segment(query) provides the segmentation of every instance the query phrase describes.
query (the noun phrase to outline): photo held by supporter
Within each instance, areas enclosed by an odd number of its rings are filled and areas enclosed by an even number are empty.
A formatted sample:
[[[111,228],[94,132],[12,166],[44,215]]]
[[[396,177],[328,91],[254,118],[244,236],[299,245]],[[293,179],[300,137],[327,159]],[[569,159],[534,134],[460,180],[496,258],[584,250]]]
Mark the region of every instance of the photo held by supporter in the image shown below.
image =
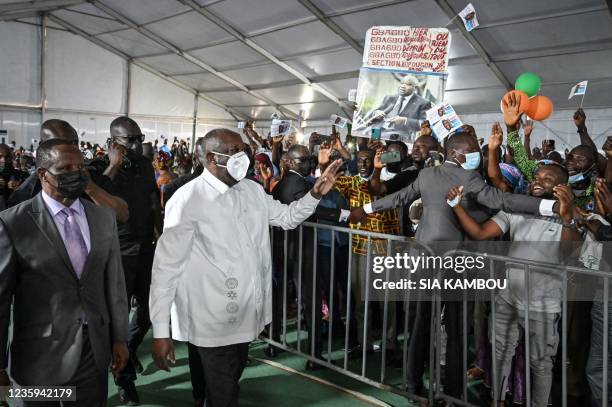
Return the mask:
[[[317,0],[249,2],[245,0],[124,2],[113,0],[87,2],[61,1],[0,3],[0,48],[7,52],[0,70],[0,184],[0,406],[188,406],[201,407],[347,405],[596,407],[612,405],[612,95],[612,72],[593,68],[595,52],[602,66],[612,66],[612,15],[607,4],[598,0],[587,9],[568,3],[560,15],[555,2],[505,4],[418,2],[328,2]],[[578,43],[566,18],[576,18],[592,37]],[[514,9],[531,10],[528,19]],[[500,27],[517,32],[500,36]],[[584,48],[594,40],[601,49]]]

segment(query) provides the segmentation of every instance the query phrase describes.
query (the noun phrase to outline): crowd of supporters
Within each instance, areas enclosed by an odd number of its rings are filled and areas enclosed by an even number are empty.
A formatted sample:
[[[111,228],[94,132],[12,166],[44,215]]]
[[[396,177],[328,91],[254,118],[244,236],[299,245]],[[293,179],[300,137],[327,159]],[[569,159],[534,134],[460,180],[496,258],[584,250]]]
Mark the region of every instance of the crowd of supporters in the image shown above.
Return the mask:
[[[250,161],[245,182],[257,184],[274,199],[288,206],[304,197],[330,165],[341,159],[340,173],[334,180],[334,188],[323,196],[309,221],[353,228],[354,234],[325,230],[284,231],[275,227],[272,237],[272,326],[263,335],[280,343],[287,314],[299,320],[308,337],[307,349],[318,359],[326,359],[326,337],[331,332],[343,340],[348,329],[348,357],[362,359],[384,347],[388,366],[407,369],[407,392],[423,395],[431,342],[429,327],[433,311],[427,304],[389,303],[385,314],[380,303],[365,304],[361,294],[368,279],[368,255],[386,255],[387,241],[360,236],[359,231],[405,236],[425,242],[452,240],[501,240],[510,242],[507,256],[531,260],[561,262],[564,242],[592,245],[612,238],[612,136],[598,146],[589,135],[585,112],[579,108],[571,118],[577,129],[574,147],[559,153],[548,139],[538,148],[530,144],[534,124],[522,120],[518,101],[512,99],[504,105],[503,124],[493,123],[490,135],[477,135],[472,125],[463,125],[440,143],[425,120],[412,146],[399,141],[384,141],[340,135],[333,126],[329,135],[312,133],[303,146],[292,135],[273,137],[258,134],[249,121],[243,130],[244,150]],[[530,379],[532,406],[547,406],[555,390],[555,369],[567,368],[568,395],[575,405],[602,405],[604,339],[612,330],[602,319],[612,312],[612,307],[601,302],[603,287],[592,287],[592,300],[568,304],[569,313],[562,315],[560,281],[534,271],[528,298],[524,298],[524,280],[506,266],[510,288],[497,294],[495,319],[491,319],[491,304],[470,306],[470,368],[466,373],[461,366],[462,331],[458,328],[462,311],[451,302],[443,304],[446,355],[445,392],[454,397],[462,398],[464,374],[471,380],[482,379],[487,390],[496,376],[498,395],[487,395],[502,403],[508,397],[513,403],[524,404],[526,383]],[[156,242],[163,232],[163,213],[177,190],[202,176],[209,164],[203,142],[192,146],[185,140],[147,142],[135,121],[123,116],[112,123],[110,143],[104,148],[79,139],[75,130],[66,122],[51,120],[41,126],[41,147],[54,140],[80,146],[86,183],[81,197],[114,210],[128,302],[134,310],[127,342],[129,358],[124,368],[114,373],[122,401],[138,403],[135,381],[143,369],[136,352],[151,324],[148,310],[149,292]],[[26,148],[0,143],[0,209],[10,208],[35,197],[42,189],[33,146]],[[564,262],[575,266],[609,271],[610,250],[590,250],[590,261],[578,256]],[[207,398],[198,374],[197,352],[190,349],[190,362],[196,404]],[[560,325],[563,318],[568,325],[567,349],[568,365],[561,367]],[[548,242],[546,254],[528,247],[524,242]],[[383,154],[394,151],[399,159],[383,164]],[[283,350],[272,345],[265,352],[272,358]],[[307,361],[306,370],[321,369],[317,362]],[[409,313],[408,333],[403,331],[404,314]],[[528,308],[529,331],[525,333],[524,314]],[[399,341],[409,335],[406,353]],[[607,360],[608,379],[612,376],[612,360]],[[531,378],[525,377],[525,362],[530,366]],[[491,328],[496,332],[493,354]],[[498,362],[493,376],[491,358]]]

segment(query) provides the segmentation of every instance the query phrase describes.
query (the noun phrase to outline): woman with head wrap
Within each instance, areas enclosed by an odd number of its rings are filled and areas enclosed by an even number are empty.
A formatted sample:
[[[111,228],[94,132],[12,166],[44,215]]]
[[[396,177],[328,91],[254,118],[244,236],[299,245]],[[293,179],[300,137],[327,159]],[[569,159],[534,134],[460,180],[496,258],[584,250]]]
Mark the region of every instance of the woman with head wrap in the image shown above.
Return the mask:
[[[255,155],[255,165],[254,170],[255,174],[254,178],[261,184],[267,192],[271,192],[271,181],[273,174],[273,168],[272,163],[269,157],[266,153],[259,153]]]
[[[156,183],[162,195],[162,203],[163,201],[163,196],[164,186],[169,183],[177,177],[172,171],[172,162],[173,164],[172,156],[169,152],[160,150],[157,155],[155,159],[154,164],[155,169],[158,174]]]
[[[510,192],[521,193],[525,193],[527,184],[525,181],[524,177],[520,171],[515,165],[503,163],[500,163],[499,166],[504,181],[508,186]]]

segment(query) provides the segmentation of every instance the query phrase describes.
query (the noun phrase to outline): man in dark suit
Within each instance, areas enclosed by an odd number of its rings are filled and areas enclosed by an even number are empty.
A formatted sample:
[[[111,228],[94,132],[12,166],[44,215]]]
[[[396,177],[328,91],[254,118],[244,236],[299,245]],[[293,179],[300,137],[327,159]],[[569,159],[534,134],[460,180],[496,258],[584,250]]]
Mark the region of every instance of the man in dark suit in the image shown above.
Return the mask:
[[[431,108],[431,102],[418,95],[415,90],[418,85],[417,79],[412,76],[407,76],[401,79],[397,95],[390,95],[385,97],[379,107],[374,110],[369,119],[366,118],[368,125],[382,122],[383,129],[405,134],[412,137],[420,128],[420,122],[426,119],[426,111]]]
[[[124,278],[121,261],[115,217],[112,211],[79,198],[88,180],[83,170],[83,158],[77,146],[61,140],[43,142],[37,150],[37,171],[43,190],[33,198],[5,211],[0,214],[0,364],[0,376],[3,386],[8,382],[7,367],[10,353],[10,375],[20,386],[76,386],[77,407],[106,406],[107,392],[107,374],[110,365],[114,374],[118,373],[128,361],[127,336],[128,320]],[[8,329],[11,322],[11,304],[13,304],[13,335],[9,353]]]
[[[310,333],[307,337],[314,338],[314,345],[309,339],[308,346],[304,351],[320,359],[322,350],[322,339],[321,332],[323,279],[318,275],[316,279],[315,296],[313,300],[313,275],[314,233],[312,228],[305,227],[303,231],[302,242],[302,268],[301,299],[304,307],[306,319]],[[307,147],[302,145],[294,145],[288,149],[289,170],[273,190],[273,198],[284,204],[289,204],[300,199],[309,192],[314,183],[307,178],[314,168],[313,160]],[[273,327],[271,338],[278,341],[282,330],[282,315],[284,278],[283,265],[283,231],[277,228],[274,233],[273,284]],[[288,241],[288,272],[287,279],[291,279],[291,271],[295,282],[295,286],[298,287],[299,247],[299,230],[287,231]],[[320,219],[331,221],[338,221],[340,217],[340,210],[319,206],[309,221]],[[315,370],[319,366],[309,361],[305,364],[307,370]],[[267,352],[274,354],[273,348]]]
[[[88,169],[94,178],[98,180],[100,187],[110,194],[116,195],[127,203],[130,215],[127,222],[119,222],[117,226],[127,293],[128,305],[134,298],[137,307],[130,322],[129,341],[130,361],[122,372],[115,379],[119,392],[119,397],[122,402],[129,405],[139,405],[139,398],[135,385],[137,373],[142,373],[143,367],[137,356],[137,351],[150,327],[150,318],[148,309],[149,289],[151,282],[151,271],[155,249],[155,232],[162,234],[161,202],[151,161],[142,155],[144,136],[138,124],[130,118],[123,116],[112,120],[110,127],[111,141],[107,155],[91,162]]]

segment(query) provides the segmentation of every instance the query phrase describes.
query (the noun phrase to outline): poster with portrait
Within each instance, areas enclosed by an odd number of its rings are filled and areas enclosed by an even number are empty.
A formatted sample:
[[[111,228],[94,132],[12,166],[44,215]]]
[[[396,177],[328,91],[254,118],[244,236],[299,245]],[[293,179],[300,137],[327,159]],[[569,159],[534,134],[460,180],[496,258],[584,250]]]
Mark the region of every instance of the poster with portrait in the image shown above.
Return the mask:
[[[451,132],[452,132],[463,125],[461,119],[454,113],[442,116],[440,120],[436,123],[432,125],[432,127],[434,134],[441,143]]]
[[[456,114],[455,110],[451,105],[446,102],[444,102],[437,105],[432,106],[432,108],[426,112],[426,117],[430,124],[430,125],[434,125],[444,117],[452,114]]]
[[[450,32],[444,28],[427,28],[381,26],[370,28],[366,35],[362,67],[360,71],[356,102],[357,106],[353,119],[353,135],[370,138],[373,130],[380,133],[383,140],[397,139],[407,142],[413,142],[420,129],[420,125],[426,118],[426,112],[444,99],[444,92],[447,74],[450,42]]]
[[[432,108],[426,112],[426,117],[429,122],[434,134],[438,139],[441,142],[452,132],[464,124],[463,123],[451,105],[446,102],[439,103],[441,104],[432,106]]]

